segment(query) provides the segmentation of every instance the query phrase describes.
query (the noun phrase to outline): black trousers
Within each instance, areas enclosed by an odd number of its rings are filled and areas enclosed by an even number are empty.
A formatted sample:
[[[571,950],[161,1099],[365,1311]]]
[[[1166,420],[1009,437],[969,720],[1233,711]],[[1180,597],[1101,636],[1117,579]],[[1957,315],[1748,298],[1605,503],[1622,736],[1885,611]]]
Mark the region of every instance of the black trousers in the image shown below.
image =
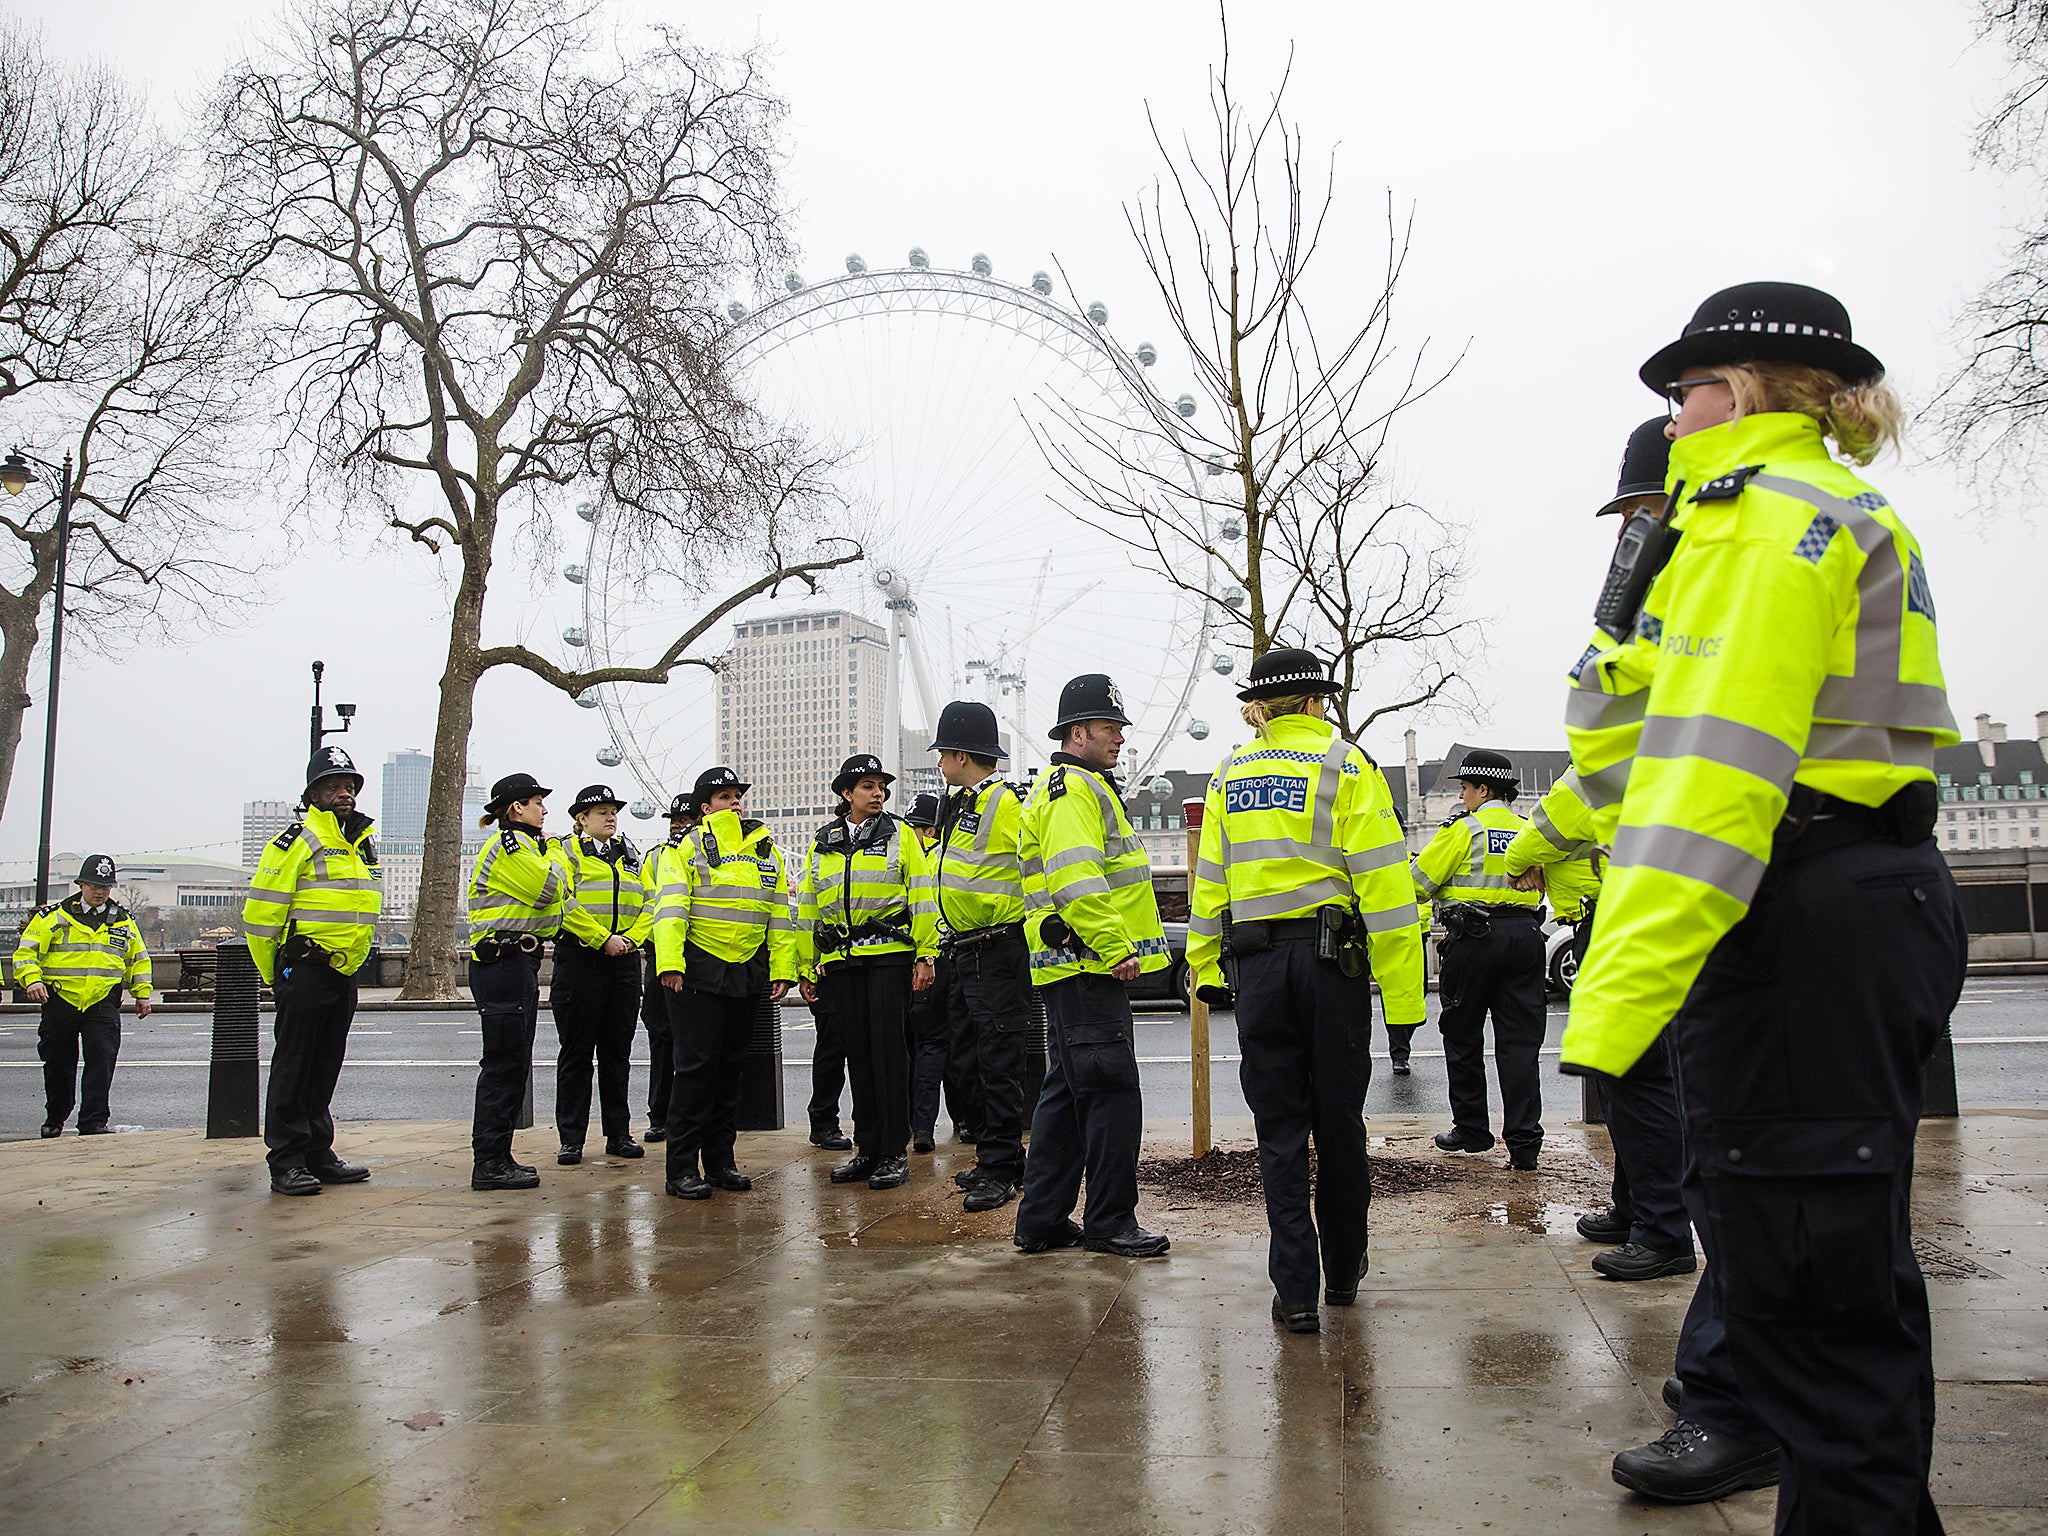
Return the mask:
[[[106,1127],[110,1120],[109,1094],[120,1045],[120,988],[86,1009],[79,1009],[64,1001],[51,986],[41,1007],[37,1051],[42,1062],[46,1101],[45,1124],[63,1126],[76,1102],[79,1106],[79,1130],[92,1132]],[[78,1100],[80,1053],[83,1057],[82,1103]]]
[[[942,1091],[951,1089],[946,1015],[939,1005],[945,983],[945,964],[942,958],[937,969],[937,979],[933,987],[911,996],[907,1020],[911,1076],[909,1117],[914,1139],[933,1141]],[[961,1123],[959,1098],[949,1090],[944,1094],[956,1126]]]
[[[1539,1055],[1545,1031],[1544,944],[1534,909],[1497,908],[1489,932],[1481,937],[1448,936],[1440,945],[1440,1030],[1444,1041],[1450,1100],[1455,1128],[1475,1136],[1490,1136],[1484,1053],[1484,1026],[1490,1012],[1493,1024],[1496,1068],[1502,1103],[1503,1137],[1510,1151],[1536,1152],[1542,1143]]]
[[[513,1130],[528,1087],[539,1005],[539,955],[514,954],[489,964],[472,961],[468,969],[472,993],[479,1009],[482,1029],[482,1052],[476,1092],[472,1137],[473,1156],[478,1160],[511,1156]]]
[[[1021,934],[952,949],[938,975],[946,993],[941,1003],[952,1039],[968,1041],[956,1054],[970,1077],[971,1124],[978,1134],[977,1165],[990,1178],[1021,1185],[1024,1168],[1023,1136],[1027,1112],[1023,1087],[1031,1010],[1029,949]]]
[[[1367,1252],[1370,1181],[1363,1106],[1370,1079],[1371,982],[1368,976],[1345,977],[1335,964],[1316,960],[1313,939],[1286,939],[1238,961],[1237,1028],[1242,1058],[1239,1077],[1258,1132],[1258,1155],[1270,1231],[1268,1271],[1281,1302],[1296,1309],[1315,1306],[1323,1275],[1334,1288],[1349,1289],[1359,1276]],[[1313,1137],[1318,1161],[1312,1212],[1308,1146]]]
[[[1056,1235],[1069,1218],[1085,1175],[1087,1193],[1082,1225],[1087,1236],[1110,1238],[1136,1227],[1137,1164],[1142,1134],[1142,1100],[1134,1044],[1134,1022],[1124,984],[1107,975],[1081,973],[1040,988],[1047,1012],[1048,1066],[1031,1124],[1031,1136],[1015,1233],[1027,1242]]]
[[[669,1018],[673,1071],[666,1148],[667,1179],[675,1181],[701,1168],[706,1175],[735,1166],[736,1119],[741,1095],[743,1059],[758,1006],[757,998],[719,996],[687,986],[673,992],[663,988]]]
[[[275,989],[274,1046],[265,1096],[264,1134],[270,1171],[329,1166],[341,1161],[333,1151],[334,1129],[330,1103],[345,1059],[348,1036],[357,1004],[357,977],[343,975],[324,964],[298,964],[279,974]]]
[[[1389,1060],[1395,1064],[1406,1063],[1411,1057],[1413,1037],[1421,1025],[1389,1025],[1385,1026],[1389,1045]]]
[[[1709,1245],[1709,1273],[1744,1404],[1784,1447],[1777,1530],[1802,1536],[1940,1532],[1927,1484],[1935,1408],[1926,1286],[1910,1246],[1910,1193],[1923,1064],[1949,1018],[1963,984],[1968,944],[1953,881],[1932,839],[1910,848],[1873,838],[1828,848],[1824,831],[1777,853],[1746,918],[1717,945],[1675,1022],[1685,1109]]]
[[[630,1055],[640,997],[642,965],[634,952],[609,958],[576,943],[559,943],[550,991],[551,1005],[558,1034],[556,1121],[562,1145],[581,1148],[588,1134],[594,1063],[602,1131],[607,1140],[629,1137],[633,1129],[629,1103]]]
[[[640,1016],[648,1038],[650,1062],[647,1101],[648,1124],[665,1127],[668,1121],[673,1067],[668,1005],[657,975],[655,959],[651,947],[646,954],[641,994]]]
[[[821,977],[817,985],[844,1043],[845,1063],[851,1087],[855,1142],[859,1151],[880,1161],[905,1155],[910,1141],[907,1023],[911,985],[910,956],[903,955],[899,964],[888,960],[850,960],[834,963]]]
[[[847,1078],[847,1051],[843,1034],[821,983],[817,1002],[809,1004],[815,1024],[813,1063],[813,1092],[807,1108],[812,1134],[838,1131],[841,1127],[840,1100]]]

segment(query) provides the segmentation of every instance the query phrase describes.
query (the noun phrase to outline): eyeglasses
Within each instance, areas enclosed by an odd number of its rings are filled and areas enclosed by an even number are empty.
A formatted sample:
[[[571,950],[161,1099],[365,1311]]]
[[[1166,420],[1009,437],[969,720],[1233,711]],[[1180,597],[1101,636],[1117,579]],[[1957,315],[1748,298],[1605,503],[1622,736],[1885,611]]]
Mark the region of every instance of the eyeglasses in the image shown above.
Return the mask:
[[[1719,375],[1668,382],[1663,385],[1660,392],[1666,397],[1668,413],[1674,421],[1684,403],[1686,392],[1693,387],[1710,384],[1724,384],[1728,381]]]

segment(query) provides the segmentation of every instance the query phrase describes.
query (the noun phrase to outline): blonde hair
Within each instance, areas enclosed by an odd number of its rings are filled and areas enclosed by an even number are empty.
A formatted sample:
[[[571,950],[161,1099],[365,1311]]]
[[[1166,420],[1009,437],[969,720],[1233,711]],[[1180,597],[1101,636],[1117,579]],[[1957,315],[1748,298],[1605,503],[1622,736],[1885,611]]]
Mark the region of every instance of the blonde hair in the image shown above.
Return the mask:
[[[1305,714],[1317,719],[1327,718],[1322,694],[1294,694],[1270,698],[1245,701],[1241,703],[1240,718],[1262,738],[1266,736],[1269,721],[1288,715]]]
[[[1885,449],[1899,450],[1906,411],[1894,390],[1880,376],[1852,387],[1830,370],[1779,361],[1724,365],[1717,370],[1733,392],[1739,416],[1770,412],[1794,412],[1814,418],[1842,457],[1859,466],[1867,465]]]

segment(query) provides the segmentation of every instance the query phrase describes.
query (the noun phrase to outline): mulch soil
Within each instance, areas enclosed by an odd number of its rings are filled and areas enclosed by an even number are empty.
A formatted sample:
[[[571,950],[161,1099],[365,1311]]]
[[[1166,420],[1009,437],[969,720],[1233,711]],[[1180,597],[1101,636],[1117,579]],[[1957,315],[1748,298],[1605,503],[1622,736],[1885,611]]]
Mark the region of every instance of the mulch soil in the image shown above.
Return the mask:
[[[1255,1203],[1264,1199],[1256,1151],[1217,1149],[1197,1158],[1145,1159],[1138,1166],[1139,1182],[1178,1199],[1223,1203]],[[1465,1161],[1408,1158],[1377,1151],[1371,1156],[1371,1183],[1374,1196],[1393,1196],[1469,1185],[1493,1171]],[[1310,1151],[1311,1180],[1317,1172],[1317,1159]]]

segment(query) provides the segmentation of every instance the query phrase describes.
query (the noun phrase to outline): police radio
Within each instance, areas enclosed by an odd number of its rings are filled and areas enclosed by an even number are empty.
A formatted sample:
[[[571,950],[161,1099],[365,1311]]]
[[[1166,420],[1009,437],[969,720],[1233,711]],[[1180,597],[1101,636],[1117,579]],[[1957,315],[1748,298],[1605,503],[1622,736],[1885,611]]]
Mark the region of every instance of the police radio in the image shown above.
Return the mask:
[[[1682,534],[1670,524],[1685,485],[1679,481],[1659,511],[1639,511],[1631,514],[1621,533],[1595,609],[1595,624],[1618,643],[1629,640],[1651,585],[1667,564]]]

